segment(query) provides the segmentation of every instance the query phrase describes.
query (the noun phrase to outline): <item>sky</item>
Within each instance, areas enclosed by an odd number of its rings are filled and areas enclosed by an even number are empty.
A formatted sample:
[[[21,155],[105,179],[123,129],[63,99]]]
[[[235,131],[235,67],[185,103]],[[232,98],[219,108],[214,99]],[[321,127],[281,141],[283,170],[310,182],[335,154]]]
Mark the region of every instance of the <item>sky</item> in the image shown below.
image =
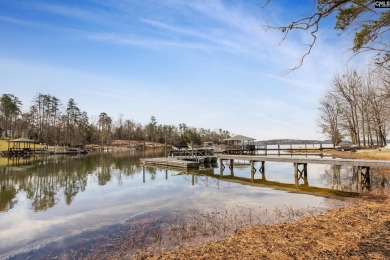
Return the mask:
[[[345,72],[347,68],[357,68],[366,62],[364,57],[351,58],[352,54],[347,50],[351,46],[353,34],[346,33],[340,36],[334,29],[334,16],[322,22],[316,45],[299,69],[286,74],[288,70],[297,65],[300,57],[305,53],[305,44],[311,40],[307,33],[299,32],[290,35],[282,42],[283,33],[276,30],[265,30],[266,23],[281,25],[308,14],[313,8],[312,1],[303,0],[299,1],[279,0],[262,9],[265,0],[195,0],[191,1],[177,0],[81,0],[77,1],[57,0],[0,0],[0,94],[13,94],[23,102],[22,112],[27,112],[33,98],[39,93],[52,95],[60,99],[65,106],[69,99],[73,98],[81,110],[87,112],[91,121],[96,121],[100,112],[105,112],[115,121],[121,116],[147,125],[153,115],[159,124],[177,125],[184,123],[189,126],[214,130],[219,128],[261,140],[286,138],[327,140],[317,126],[319,102],[335,75]]]

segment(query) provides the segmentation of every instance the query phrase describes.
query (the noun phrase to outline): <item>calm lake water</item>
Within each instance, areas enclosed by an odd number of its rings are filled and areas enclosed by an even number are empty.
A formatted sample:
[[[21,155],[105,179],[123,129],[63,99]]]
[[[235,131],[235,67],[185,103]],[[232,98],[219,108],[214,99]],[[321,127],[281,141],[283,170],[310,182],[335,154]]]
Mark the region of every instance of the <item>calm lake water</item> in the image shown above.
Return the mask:
[[[9,161],[9,166],[0,168],[0,259],[7,258],[23,259],[27,257],[42,257],[46,251],[55,248],[61,255],[61,251],[76,250],[85,242],[90,245],[121,229],[133,220],[140,220],[154,216],[174,217],[196,212],[200,213],[224,210],[229,211],[241,206],[254,211],[282,207],[298,209],[305,209],[309,207],[328,208],[332,200],[322,197],[308,194],[292,193],[278,183],[295,184],[292,164],[266,162],[266,172],[265,177],[258,173],[254,176],[256,185],[251,184],[249,164],[237,161],[233,172],[226,168],[221,179],[218,165],[207,165],[204,170],[190,171],[145,167],[139,164],[139,159],[145,155],[141,152],[125,151],[118,152],[91,154],[79,157],[65,156],[52,156],[26,159],[18,158]],[[328,165],[308,165],[308,185],[323,188],[347,191],[357,191],[356,179],[349,167],[336,168]],[[165,153],[146,151],[148,157],[161,156]],[[377,185],[382,185],[379,179]]]

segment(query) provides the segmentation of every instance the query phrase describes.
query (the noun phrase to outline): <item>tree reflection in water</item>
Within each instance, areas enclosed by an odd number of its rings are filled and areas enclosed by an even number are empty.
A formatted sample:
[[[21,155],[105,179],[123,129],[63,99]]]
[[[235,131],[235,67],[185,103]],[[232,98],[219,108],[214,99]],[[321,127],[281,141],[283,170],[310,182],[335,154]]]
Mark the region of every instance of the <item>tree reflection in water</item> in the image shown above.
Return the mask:
[[[359,184],[358,171],[357,167],[347,166],[342,167],[339,165],[328,165],[323,174],[322,179],[324,182],[326,187],[336,190],[350,192],[355,192],[359,191]],[[372,168],[370,171],[370,189],[380,192],[390,188],[390,169],[378,168]]]
[[[13,208],[18,201],[17,194],[23,192],[30,201],[34,211],[44,211],[54,206],[63,197],[67,205],[71,204],[75,196],[86,189],[89,177],[100,185],[105,185],[114,179],[116,179],[120,185],[122,175],[130,176],[136,173],[140,173],[142,169],[139,165],[139,160],[140,154],[130,157],[128,153],[98,153],[80,157],[70,156],[57,156],[37,157],[16,162],[11,161],[9,166],[0,168],[0,212],[5,212]]]
[[[71,205],[76,195],[85,190],[89,181],[103,186],[116,181],[121,186],[123,176],[131,178],[136,174],[143,174],[143,169],[139,164],[139,158],[144,156],[143,153],[115,152],[117,153],[98,153],[80,157],[74,156],[53,156],[12,159],[9,163],[9,167],[0,167],[0,212],[6,212],[13,208],[18,201],[18,194],[24,193],[29,201],[31,201],[31,206],[34,211],[44,211],[51,208],[63,199],[67,205]],[[321,175],[322,185],[328,188],[341,191],[352,192],[358,191],[358,180],[356,172],[352,167],[344,167],[328,165]],[[389,189],[390,183],[390,174],[386,172],[390,169],[373,169],[371,171],[371,188],[375,190],[382,189]],[[153,181],[156,177],[157,173],[157,168],[145,166],[146,170]],[[161,154],[155,153],[148,156],[161,156],[163,152]],[[207,174],[204,172],[200,171],[199,174]],[[213,176],[215,170],[211,170]],[[247,176],[250,178],[249,171]],[[143,177],[145,183],[145,174]]]

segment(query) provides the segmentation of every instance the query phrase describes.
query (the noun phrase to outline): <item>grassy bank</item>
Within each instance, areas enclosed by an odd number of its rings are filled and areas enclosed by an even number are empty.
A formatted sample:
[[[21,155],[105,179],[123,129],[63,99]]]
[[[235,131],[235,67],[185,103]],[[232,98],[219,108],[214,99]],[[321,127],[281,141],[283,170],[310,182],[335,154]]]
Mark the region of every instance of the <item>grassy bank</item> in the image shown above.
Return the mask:
[[[0,151],[7,150],[8,148],[8,142],[4,140],[0,140]]]
[[[148,254],[140,255],[139,258],[162,259],[281,259],[389,259],[390,255],[390,202],[387,196],[363,198],[351,207],[330,210],[327,214],[308,217],[294,222],[267,226],[263,225],[253,226],[247,229],[237,230],[236,234],[226,239],[192,248],[188,248],[184,250],[167,252],[157,255]]]

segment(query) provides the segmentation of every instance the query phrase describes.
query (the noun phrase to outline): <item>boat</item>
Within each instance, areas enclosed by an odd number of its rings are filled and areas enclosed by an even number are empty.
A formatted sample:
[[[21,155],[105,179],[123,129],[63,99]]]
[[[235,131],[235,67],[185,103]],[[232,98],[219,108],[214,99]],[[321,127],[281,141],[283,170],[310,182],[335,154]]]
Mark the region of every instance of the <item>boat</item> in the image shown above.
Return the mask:
[[[137,145],[128,145],[127,148],[128,151],[132,151],[141,150],[141,147]]]

